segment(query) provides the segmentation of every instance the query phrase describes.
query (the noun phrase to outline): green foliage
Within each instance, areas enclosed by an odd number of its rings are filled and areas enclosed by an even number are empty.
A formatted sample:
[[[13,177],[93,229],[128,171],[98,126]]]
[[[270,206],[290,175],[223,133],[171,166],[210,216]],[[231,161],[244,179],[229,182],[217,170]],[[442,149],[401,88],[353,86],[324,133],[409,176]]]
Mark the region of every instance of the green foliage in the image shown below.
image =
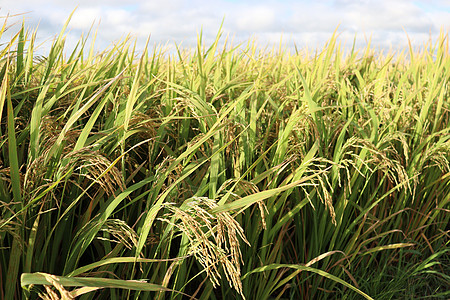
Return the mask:
[[[220,33],[209,48],[205,48],[200,34],[196,50],[188,51],[178,48],[174,54],[159,47],[138,54],[128,38],[95,56],[84,37],[70,53],[65,47],[65,32],[69,19],[46,57],[34,56],[36,31],[31,33],[24,27],[0,48],[0,270],[0,298],[89,299],[179,299],[189,296],[199,299],[337,299],[448,298],[449,266],[450,132],[450,61],[447,35],[442,34],[435,44],[429,44],[420,52],[376,54],[370,47],[344,55],[334,33],[326,47],[314,53],[287,53],[282,48],[262,51],[252,42],[234,49],[225,39],[222,47]],[[7,28],[5,23],[0,32],[2,36]]]

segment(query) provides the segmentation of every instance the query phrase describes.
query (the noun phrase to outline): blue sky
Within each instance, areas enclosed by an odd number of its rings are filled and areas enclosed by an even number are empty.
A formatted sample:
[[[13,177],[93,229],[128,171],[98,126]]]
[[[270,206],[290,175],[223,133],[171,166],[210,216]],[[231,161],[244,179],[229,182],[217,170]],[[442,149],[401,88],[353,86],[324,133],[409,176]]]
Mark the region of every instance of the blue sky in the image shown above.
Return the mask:
[[[371,38],[373,47],[385,49],[407,47],[407,33],[413,44],[419,47],[431,37],[435,39],[442,28],[447,33],[450,29],[450,0],[411,1],[403,0],[338,0],[296,1],[248,0],[244,1],[232,0],[185,1],[177,0],[132,1],[128,0],[82,0],[74,1],[52,0],[0,0],[0,17],[28,12],[22,16],[11,17],[9,22],[25,20],[27,26],[34,28],[39,25],[38,35],[41,40],[49,39],[57,34],[72,10],[78,6],[70,24],[67,40],[69,47],[74,45],[83,32],[87,33],[93,23],[98,28],[97,45],[101,50],[129,33],[138,40],[138,45],[142,46],[150,34],[150,44],[177,43],[187,47],[195,45],[197,34],[202,27],[206,43],[215,37],[223,18],[224,20],[223,32],[233,38],[235,44],[255,38],[261,47],[279,43],[281,36],[284,43],[290,48],[294,43],[300,48],[305,47],[314,48],[323,46],[337,27],[340,39],[348,44],[352,43],[356,34],[358,46],[365,45],[367,38]],[[14,33],[14,27],[9,31]]]

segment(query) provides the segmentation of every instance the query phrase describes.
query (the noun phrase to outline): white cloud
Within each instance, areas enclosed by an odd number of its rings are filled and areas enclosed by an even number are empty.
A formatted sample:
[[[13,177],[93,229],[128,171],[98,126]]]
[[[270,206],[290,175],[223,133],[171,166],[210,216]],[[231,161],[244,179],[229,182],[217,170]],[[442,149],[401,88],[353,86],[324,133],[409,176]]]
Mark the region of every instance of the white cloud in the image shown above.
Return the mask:
[[[274,9],[267,6],[261,6],[263,5],[255,7],[246,7],[242,10],[239,10],[234,20],[237,26],[236,26],[239,31],[251,31],[253,32],[270,31],[276,26],[276,18]]]
[[[80,8],[73,16],[70,22],[70,27],[74,29],[80,29],[78,30],[88,31],[91,27],[94,22],[100,20],[102,16],[102,10],[98,7],[94,8]],[[61,22],[64,20],[60,18],[54,21],[56,22],[55,23]]]
[[[141,3],[139,8],[146,12],[163,14],[172,13],[178,11],[182,8],[184,10],[188,7],[184,6],[185,2],[180,0],[155,0],[153,1],[143,1],[142,5]]]
[[[309,46],[314,48],[324,45],[338,25],[341,39],[351,44],[356,33],[359,45],[365,44],[365,36],[372,36],[372,46],[389,48],[407,45],[406,31],[411,40],[419,45],[428,40],[430,31],[434,37],[439,33],[439,29],[450,30],[450,5],[448,1],[441,0],[421,1],[395,0],[363,0],[359,1],[343,0],[296,1],[254,0],[235,2],[223,0],[193,1],[171,0],[136,1],[118,0],[78,0],[77,2],[52,0],[2,0],[0,7],[0,15],[30,11],[25,17],[28,25],[33,28],[39,23],[39,35],[45,39],[58,33],[75,5],[79,5],[70,24],[68,43],[73,45],[83,32],[87,33],[93,23],[98,25],[97,45],[100,50],[129,33],[138,38],[139,45],[143,45],[147,37],[151,34],[151,43],[165,43],[169,40],[188,46],[195,45],[197,33],[203,28],[204,38],[208,44],[215,37],[223,17],[225,17],[224,32],[235,36],[235,42],[243,42],[251,36],[256,36],[262,47],[269,43],[278,43],[282,34],[287,43],[295,42],[298,47]],[[17,16],[16,21],[22,18]]]

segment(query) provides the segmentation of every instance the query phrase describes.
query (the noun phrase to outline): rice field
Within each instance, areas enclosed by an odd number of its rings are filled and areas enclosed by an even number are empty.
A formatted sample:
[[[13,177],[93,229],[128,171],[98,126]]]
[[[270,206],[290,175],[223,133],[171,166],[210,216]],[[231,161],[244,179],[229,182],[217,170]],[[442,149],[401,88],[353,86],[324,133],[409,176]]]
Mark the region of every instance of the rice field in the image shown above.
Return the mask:
[[[335,32],[323,48],[312,51],[298,49],[294,54],[283,47],[261,48],[253,41],[235,46],[219,33],[216,40],[206,46],[199,35],[197,49],[178,49],[170,54],[157,45],[138,52],[134,40],[125,39],[95,53],[92,39],[82,38],[74,49],[65,48],[66,23],[45,56],[36,55],[36,31],[23,28],[0,46],[0,299],[399,299],[449,299],[450,293],[449,223],[450,219],[450,58],[447,32],[422,47],[384,53],[369,47],[345,51]],[[0,35],[6,36],[8,25],[5,20]]]

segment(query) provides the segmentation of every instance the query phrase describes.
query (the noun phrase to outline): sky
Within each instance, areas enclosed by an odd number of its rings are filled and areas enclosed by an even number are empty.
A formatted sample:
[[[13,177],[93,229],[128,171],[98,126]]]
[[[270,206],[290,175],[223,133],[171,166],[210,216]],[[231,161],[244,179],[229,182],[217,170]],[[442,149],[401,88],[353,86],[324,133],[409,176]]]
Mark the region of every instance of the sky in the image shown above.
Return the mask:
[[[195,0],[186,1],[176,0],[87,0],[70,1],[60,0],[0,0],[0,18],[9,14],[8,24],[25,21],[26,28],[34,29],[38,27],[38,41],[45,41],[48,46],[54,37],[58,34],[72,11],[76,9],[67,31],[67,47],[73,47],[82,35],[88,33],[93,24],[98,31],[96,41],[96,50],[103,50],[128,34],[137,39],[137,46],[142,48],[150,35],[150,45],[170,44],[176,43],[184,47],[195,46],[198,33],[202,31],[205,43],[210,43],[216,36],[223,20],[223,36],[229,35],[235,45],[254,39],[260,47],[282,44],[292,48],[294,44],[299,48],[315,49],[324,46],[336,29],[340,40],[349,48],[355,39],[358,46],[365,46],[369,38],[373,47],[380,49],[401,49],[408,46],[408,37],[415,47],[421,46],[431,38],[434,42],[442,29],[446,34],[450,29],[450,0],[413,1],[401,0],[319,0],[315,1],[293,0],[276,1],[268,0],[209,0],[205,1]],[[16,31],[17,25],[8,30],[10,34]]]

